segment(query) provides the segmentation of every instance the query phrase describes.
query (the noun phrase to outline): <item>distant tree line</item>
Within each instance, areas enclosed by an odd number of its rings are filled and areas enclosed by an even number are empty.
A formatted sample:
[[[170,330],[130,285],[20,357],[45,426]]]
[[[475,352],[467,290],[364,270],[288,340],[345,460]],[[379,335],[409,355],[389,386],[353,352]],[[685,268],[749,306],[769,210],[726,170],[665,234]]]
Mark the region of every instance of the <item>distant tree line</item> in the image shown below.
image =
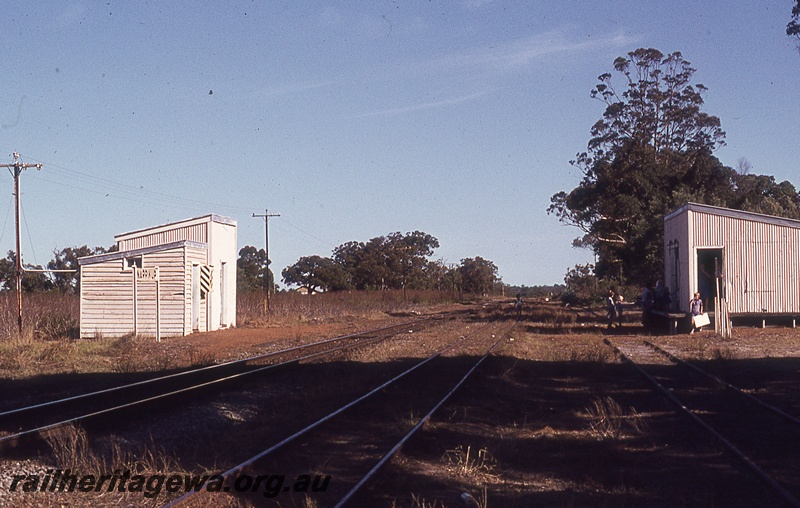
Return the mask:
[[[566,291],[567,287],[562,284],[556,284],[554,285],[547,285],[529,286],[523,285],[519,286],[511,285],[505,285],[505,294],[512,297],[519,295],[525,298],[558,298]]]
[[[449,265],[440,260],[429,260],[439,243],[435,237],[419,231],[403,234],[398,232],[374,238],[366,242],[348,242],[334,249],[332,257],[306,256],[282,271],[283,283],[306,288],[310,293],[326,291],[399,289],[421,290],[426,289],[454,291],[461,293],[484,294],[492,293],[500,280],[497,267],[490,261],[480,257],[462,259],[459,265]],[[76,294],[80,292],[79,258],[117,251],[117,247],[90,247],[85,245],[54,250],[52,259],[45,266],[23,263],[22,289],[26,292],[44,292],[53,291]],[[240,248],[237,264],[237,290],[245,292],[275,290],[275,282],[265,250],[250,246]],[[5,258],[0,259],[0,292],[16,289],[16,253],[10,250]],[[59,270],[53,273],[36,270]]]
[[[499,281],[498,270],[493,262],[480,257],[462,259],[459,265],[450,265],[441,260],[430,259],[440,242],[432,235],[418,231],[403,234],[399,232],[373,238],[366,242],[351,241],[336,247],[329,258],[316,255],[304,256],[281,272],[284,284],[307,289],[308,293],[351,290],[379,290],[394,289],[455,291],[461,293],[484,294],[491,293]],[[238,288],[243,291],[261,291],[274,287],[274,280],[265,251],[247,245],[240,250],[238,264]]]
[[[28,264],[23,262],[22,288],[24,292],[37,292],[58,291],[64,293],[80,293],[80,282],[78,258],[93,255],[117,251],[116,245],[109,248],[103,247],[89,247],[85,245],[78,247],[68,247],[53,251],[54,257],[45,266]],[[5,258],[0,259],[0,291],[14,290],[16,286],[16,254],[13,250],[8,252]],[[59,270],[61,272],[42,272],[34,270]]]

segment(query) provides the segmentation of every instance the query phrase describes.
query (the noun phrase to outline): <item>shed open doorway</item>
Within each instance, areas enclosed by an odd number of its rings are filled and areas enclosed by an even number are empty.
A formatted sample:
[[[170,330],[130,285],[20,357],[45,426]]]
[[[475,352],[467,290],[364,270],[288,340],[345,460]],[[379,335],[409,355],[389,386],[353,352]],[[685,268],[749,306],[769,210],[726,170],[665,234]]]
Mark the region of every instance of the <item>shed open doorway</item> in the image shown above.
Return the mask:
[[[718,280],[721,276],[721,268],[723,265],[723,248],[697,248],[697,291],[699,291],[706,311],[713,311],[715,306],[714,303],[715,299],[718,295]]]

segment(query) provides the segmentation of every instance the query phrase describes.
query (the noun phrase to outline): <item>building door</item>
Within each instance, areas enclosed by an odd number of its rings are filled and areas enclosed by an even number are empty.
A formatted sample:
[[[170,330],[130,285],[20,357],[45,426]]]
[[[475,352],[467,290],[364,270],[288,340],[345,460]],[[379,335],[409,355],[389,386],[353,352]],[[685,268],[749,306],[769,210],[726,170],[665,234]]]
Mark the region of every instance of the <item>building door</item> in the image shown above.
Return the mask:
[[[228,323],[227,317],[228,309],[227,278],[227,262],[221,262],[220,273],[220,303],[221,301],[220,310],[220,327],[227,327]]]
[[[723,249],[719,248],[697,249],[697,287],[695,291],[699,291],[704,304],[704,309],[714,311],[714,299],[718,296],[724,296],[723,291],[724,287],[722,277],[723,255]]]
[[[195,264],[192,267],[192,294],[191,323],[192,332],[198,332],[200,328],[200,306],[201,302],[200,285],[200,269],[199,265]]]

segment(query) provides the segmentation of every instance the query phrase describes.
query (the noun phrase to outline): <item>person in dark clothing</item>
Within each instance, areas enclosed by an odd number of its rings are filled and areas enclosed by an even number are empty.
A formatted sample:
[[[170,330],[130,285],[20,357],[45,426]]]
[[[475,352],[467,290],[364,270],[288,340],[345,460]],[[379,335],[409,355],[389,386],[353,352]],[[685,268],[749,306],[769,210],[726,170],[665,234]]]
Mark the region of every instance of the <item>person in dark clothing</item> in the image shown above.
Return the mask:
[[[607,313],[608,325],[608,329],[612,329],[616,314],[616,308],[614,299],[615,293],[613,290],[609,290],[606,300]]]

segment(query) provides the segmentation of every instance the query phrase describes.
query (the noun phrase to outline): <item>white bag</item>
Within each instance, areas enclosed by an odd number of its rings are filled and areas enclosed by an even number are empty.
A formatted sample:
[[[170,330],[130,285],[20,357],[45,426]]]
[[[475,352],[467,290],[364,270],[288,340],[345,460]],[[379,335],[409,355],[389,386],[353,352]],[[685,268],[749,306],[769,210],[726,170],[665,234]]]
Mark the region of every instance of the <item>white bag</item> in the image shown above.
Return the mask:
[[[696,329],[704,326],[708,326],[710,323],[710,319],[707,313],[704,313],[693,317],[693,325]]]

